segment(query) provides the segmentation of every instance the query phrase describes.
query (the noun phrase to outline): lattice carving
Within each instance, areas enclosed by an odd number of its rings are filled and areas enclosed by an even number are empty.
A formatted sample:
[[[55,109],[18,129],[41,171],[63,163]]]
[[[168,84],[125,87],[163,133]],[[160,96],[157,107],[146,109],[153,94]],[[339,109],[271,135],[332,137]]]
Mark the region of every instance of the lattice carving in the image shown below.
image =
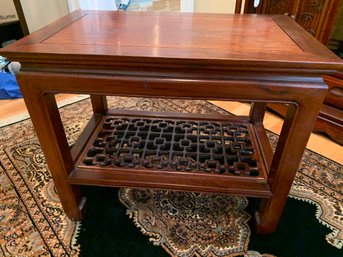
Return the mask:
[[[132,168],[197,172],[204,172],[242,176],[259,176],[259,170],[255,152],[248,127],[242,124],[219,122],[154,119],[108,117],[103,124],[102,127],[82,163],[89,166]]]

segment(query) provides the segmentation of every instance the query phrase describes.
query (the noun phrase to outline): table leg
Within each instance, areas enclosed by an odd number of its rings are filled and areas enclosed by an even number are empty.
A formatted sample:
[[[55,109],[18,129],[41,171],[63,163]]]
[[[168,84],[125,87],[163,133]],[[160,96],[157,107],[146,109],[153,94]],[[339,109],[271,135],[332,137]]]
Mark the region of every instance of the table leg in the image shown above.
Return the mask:
[[[66,214],[71,220],[78,220],[82,219],[85,209],[85,204],[86,200],[82,197],[78,186],[71,185],[68,181],[69,174],[73,170],[74,166],[69,147],[64,130],[55,99],[54,94],[43,94],[43,92],[33,86],[35,81],[24,80],[26,79],[18,75],[18,79],[23,95],[28,110],[43,152],[44,154],[56,187],[61,203]]]
[[[254,123],[263,122],[264,117],[266,109],[266,103],[262,103],[256,102],[251,104],[250,115],[249,114],[251,122]]]
[[[93,113],[96,114],[105,115],[108,109],[107,103],[107,99],[106,96],[98,95],[90,95],[92,107],[93,109]]]
[[[235,10],[235,14],[240,14],[241,12],[242,0],[236,0]]]
[[[277,226],[286,202],[293,181],[297,171],[311,131],[313,127],[321,105],[311,105],[309,102],[307,107],[304,103],[300,108],[290,104],[288,110],[274,156],[272,161],[268,178],[270,189],[273,194],[273,198],[261,200],[260,209],[256,216],[257,226],[257,232],[261,234],[268,234],[274,232]]]

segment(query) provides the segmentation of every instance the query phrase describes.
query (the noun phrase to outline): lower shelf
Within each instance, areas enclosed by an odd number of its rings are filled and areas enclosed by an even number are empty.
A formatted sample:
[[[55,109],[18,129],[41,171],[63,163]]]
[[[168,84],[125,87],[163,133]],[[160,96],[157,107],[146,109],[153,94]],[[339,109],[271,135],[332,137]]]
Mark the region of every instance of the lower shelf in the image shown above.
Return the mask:
[[[139,115],[133,116],[127,115],[107,115],[102,118],[77,160],[76,169],[70,174],[70,182],[78,184],[94,184],[98,185],[146,187],[185,190],[218,192],[265,197],[271,196],[267,182],[267,175],[260,148],[257,144],[257,136],[253,125],[245,121],[230,120],[228,116],[220,116],[207,119],[180,115],[172,118],[168,115],[155,116]]]

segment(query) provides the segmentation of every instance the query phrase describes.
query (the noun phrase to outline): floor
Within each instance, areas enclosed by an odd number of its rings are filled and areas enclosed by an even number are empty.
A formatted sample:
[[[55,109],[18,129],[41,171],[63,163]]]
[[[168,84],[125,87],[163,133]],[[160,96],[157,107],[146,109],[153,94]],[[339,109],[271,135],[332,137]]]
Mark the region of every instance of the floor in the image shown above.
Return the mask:
[[[343,146],[337,144],[328,138],[318,134],[312,133],[312,134],[308,143],[307,148],[327,157],[343,165]],[[12,117],[19,116],[25,116],[27,112],[23,99],[15,99],[13,100],[0,100],[0,120],[8,119]],[[249,113],[250,105],[236,102],[220,101],[210,101],[214,104],[236,115],[245,115]],[[269,130],[279,134],[281,130],[283,123],[282,119],[270,113],[267,113],[264,122],[265,127]],[[67,101],[75,96],[73,95],[62,94],[64,95],[56,95],[57,102]]]

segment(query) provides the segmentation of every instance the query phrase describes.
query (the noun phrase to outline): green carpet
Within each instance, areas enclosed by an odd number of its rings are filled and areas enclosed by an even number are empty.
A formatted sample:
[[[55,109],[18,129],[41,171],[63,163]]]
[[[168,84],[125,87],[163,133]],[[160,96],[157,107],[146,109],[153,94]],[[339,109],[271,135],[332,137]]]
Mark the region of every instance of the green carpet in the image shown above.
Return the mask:
[[[147,236],[143,235],[126,214],[126,208],[122,205],[118,199],[118,189],[93,187],[83,187],[83,192],[88,197],[89,209],[88,214],[83,222],[78,241],[81,246],[81,256],[124,256],[137,257],[170,256],[161,247],[155,246],[149,241]],[[315,217],[316,207],[308,203],[289,198],[286,205],[282,218],[276,232],[269,236],[256,235],[253,229],[250,238],[249,249],[263,253],[269,253],[279,257],[338,257],[342,256],[342,251],[330,245],[324,240],[325,236],[330,230],[319,223]],[[248,206],[248,210],[252,211],[257,202],[256,199],[249,199],[251,204]]]

